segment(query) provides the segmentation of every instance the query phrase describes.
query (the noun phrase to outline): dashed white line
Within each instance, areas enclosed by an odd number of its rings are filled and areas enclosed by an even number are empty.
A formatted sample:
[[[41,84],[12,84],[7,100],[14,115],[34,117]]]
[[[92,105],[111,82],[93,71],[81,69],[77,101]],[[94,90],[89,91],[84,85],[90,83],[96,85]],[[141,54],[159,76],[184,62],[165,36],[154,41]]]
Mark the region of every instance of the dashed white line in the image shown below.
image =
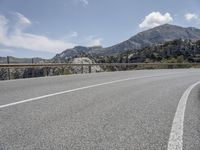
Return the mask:
[[[168,150],[182,150],[183,148],[183,135],[184,119],[186,106],[189,95],[193,88],[199,84],[200,84],[200,81],[197,82],[189,87],[184,93],[181,98],[178,105],[173,122],[169,139],[168,144]]]
[[[98,84],[87,86],[82,87],[69,90],[59,92],[50,94],[37,97],[24,100],[22,100],[15,102],[7,104],[1,105],[0,104],[0,109],[12,106],[21,104],[29,102],[38,100],[43,99],[49,97],[51,97],[59,95],[68,93],[77,91],[91,88],[101,86],[110,84],[117,83],[125,81],[134,80],[147,78],[158,77],[164,76],[178,74],[176,73],[167,73],[169,74],[159,75],[146,76],[140,77],[136,77],[123,79],[117,80],[112,81]]]

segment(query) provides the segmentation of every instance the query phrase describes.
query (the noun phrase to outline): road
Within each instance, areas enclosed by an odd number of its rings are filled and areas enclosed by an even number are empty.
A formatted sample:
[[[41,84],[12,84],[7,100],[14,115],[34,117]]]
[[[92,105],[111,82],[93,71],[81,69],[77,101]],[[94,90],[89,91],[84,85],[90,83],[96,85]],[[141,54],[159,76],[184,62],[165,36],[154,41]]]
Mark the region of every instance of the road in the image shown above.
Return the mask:
[[[109,149],[118,150],[170,150],[170,137],[173,133],[173,129],[183,125],[183,128],[179,128],[180,131],[176,136],[182,137],[178,139],[180,146],[176,149],[193,150],[200,150],[200,100],[200,85],[196,84],[190,91],[186,90],[192,85],[200,81],[200,70],[196,69],[175,69],[173,70],[154,70],[132,71],[102,73],[39,78],[4,81],[0,82],[0,150],[80,150],[105,150]],[[181,105],[182,100],[188,103]],[[188,92],[188,97],[182,96]],[[175,140],[171,142],[177,144]],[[175,120],[182,117],[182,119]]]

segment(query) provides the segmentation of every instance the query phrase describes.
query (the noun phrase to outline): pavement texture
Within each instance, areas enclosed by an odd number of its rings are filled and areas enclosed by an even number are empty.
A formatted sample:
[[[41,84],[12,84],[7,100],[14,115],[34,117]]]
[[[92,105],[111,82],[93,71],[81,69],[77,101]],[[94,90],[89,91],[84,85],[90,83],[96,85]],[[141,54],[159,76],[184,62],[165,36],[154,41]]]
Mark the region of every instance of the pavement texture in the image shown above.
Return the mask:
[[[7,81],[0,82],[0,105],[3,105],[53,93],[98,84],[135,77],[135,79],[93,87],[64,94],[58,95],[0,109],[0,150],[81,150],[141,150],[167,150],[168,141],[174,117],[178,103],[182,95],[189,86],[200,80],[200,69],[175,69],[173,70],[151,70],[135,71],[115,72],[90,74],[50,77],[19,80]],[[186,108],[184,125],[183,150],[200,150],[200,86],[196,86],[192,91],[188,99]]]

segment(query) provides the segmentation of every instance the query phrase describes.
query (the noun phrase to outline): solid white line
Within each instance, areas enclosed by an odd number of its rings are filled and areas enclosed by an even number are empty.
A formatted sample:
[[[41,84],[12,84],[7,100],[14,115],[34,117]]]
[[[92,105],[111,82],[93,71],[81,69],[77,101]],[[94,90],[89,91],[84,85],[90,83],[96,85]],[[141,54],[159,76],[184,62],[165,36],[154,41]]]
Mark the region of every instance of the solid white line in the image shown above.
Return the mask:
[[[37,97],[24,100],[22,100],[15,102],[7,104],[1,105],[0,104],[0,109],[12,106],[21,104],[29,102],[38,100],[43,99],[48,97],[52,97],[58,95],[64,94],[77,91],[91,88],[101,86],[110,84],[117,83],[125,81],[134,80],[147,78],[158,77],[172,75],[179,74],[177,73],[167,73],[169,74],[155,75],[150,76],[136,77],[131,78],[116,80],[112,81],[98,84],[82,87],[69,90],[59,92],[45,95]]]
[[[199,84],[200,84],[200,81],[197,82],[189,87],[184,93],[181,98],[178,105],[173,122],[171,130],[170,137],[168,143],[168,150],[182,150],[183,148],[183,135],[184,119],[185,111],[188,98],[193,88]]]

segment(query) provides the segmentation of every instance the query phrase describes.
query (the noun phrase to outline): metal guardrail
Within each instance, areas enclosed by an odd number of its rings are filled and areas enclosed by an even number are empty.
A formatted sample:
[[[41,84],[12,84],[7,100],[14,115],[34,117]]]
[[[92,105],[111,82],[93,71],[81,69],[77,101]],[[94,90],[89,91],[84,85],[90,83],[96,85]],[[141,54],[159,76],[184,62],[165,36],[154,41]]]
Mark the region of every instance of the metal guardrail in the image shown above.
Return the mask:
[[[7,74],[8,78],[6,79],[11,79],[10,74],[10,69],[15,69],[22,68],[26,69],[27,68],[31,68],[36,69],[34,68],[40,67],[45,68],[46,71],[46,73],[48,68],[61,67],[61,68],[70,67],[81,67],[81,73],[83,73],[83,70],[84,66],[88,67],[88,72],[91,73],[92,67],[93,66],[99,66],[103,68],[110,67],[121,67],[125,68],[125,70],[129,69],[133,69],[139,67],[140,67],[139,69],[149,68],[156,68],[157,65],[157,68],[171,68],[169,69],[178,68],[183,68],[196,67],[196,66],[200,67],[200,63],[104,63],[86,64],[78,64],[60,63],[9,63],[7,64],[0,64],[0,69],[5,68],[3,69],[7,69]]]
[[[72,66],[70,67],[77,66],[131,66],[148,65],[150,66],[155,65],[169,65],[176,66],[176,65],[178,66],[191,65],[193,66],[200,65],[200,63],[103,63],[87,64],[77,64],[61,63],[46,63],[38,64],[34,63],[36,64],[28,63],[19,63],[15,64],[9,63],[11,64],[0,64],[0,68],[27,68],[44,67],[67,67]]]

